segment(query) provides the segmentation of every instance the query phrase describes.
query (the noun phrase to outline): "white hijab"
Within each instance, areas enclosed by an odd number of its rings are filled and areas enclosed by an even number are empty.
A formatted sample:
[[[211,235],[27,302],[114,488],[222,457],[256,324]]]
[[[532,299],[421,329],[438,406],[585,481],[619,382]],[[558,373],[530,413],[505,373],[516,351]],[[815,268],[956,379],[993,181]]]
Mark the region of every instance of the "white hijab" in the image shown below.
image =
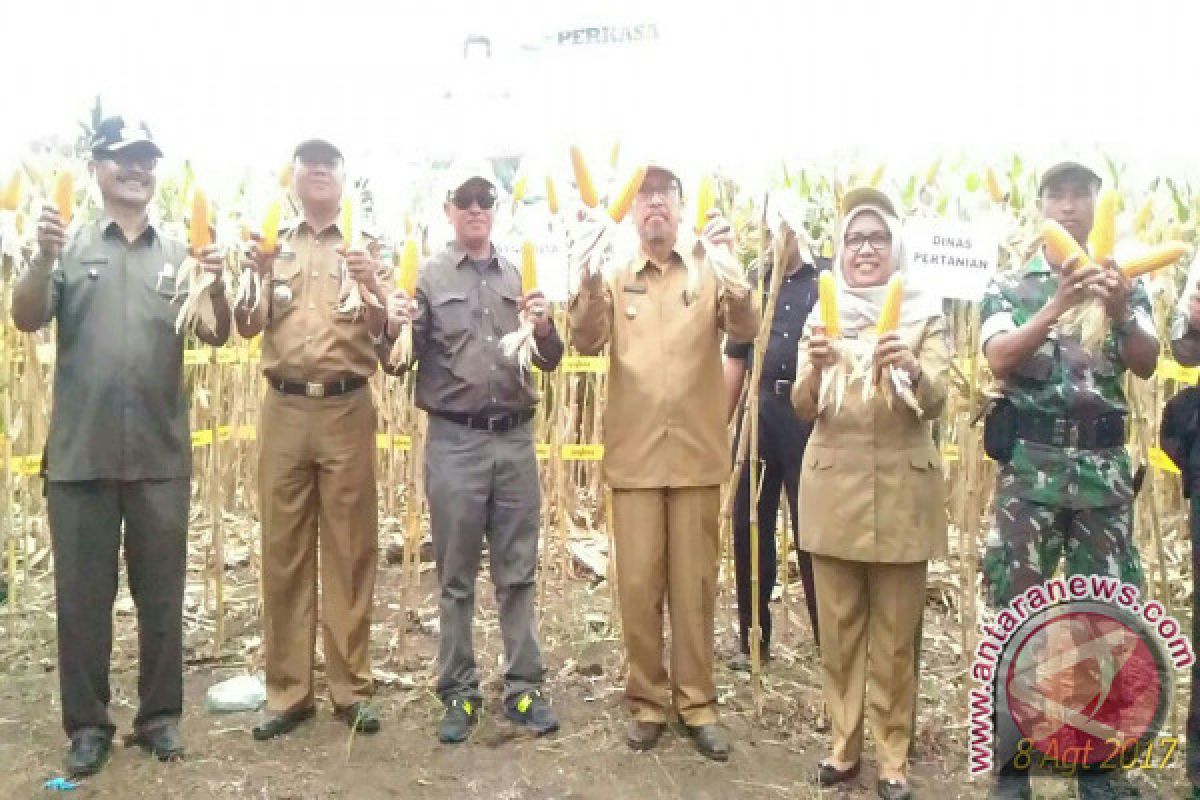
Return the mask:
[[[900,325],[907,325],[943,315],[941,296],[915,285],[909,280],[907,256],[899,221],[879,206],[863,205],[854,208],[841,221],[838,228],[837,243],[832,269],[838,293],[837,303],[842,332],[856,335],[867,328],[873,328],[878,322],[887,290],[887,284],[868,287],[852,287],[847,284],[842,267],[845,250],[844,240],[845,232],[856,217],[867,212],[877,215],[884,223],[892,237],[891,254],[897,273],[905,277],[900,313]],[[822,324],[819,313],[809,316],[806,328]]]

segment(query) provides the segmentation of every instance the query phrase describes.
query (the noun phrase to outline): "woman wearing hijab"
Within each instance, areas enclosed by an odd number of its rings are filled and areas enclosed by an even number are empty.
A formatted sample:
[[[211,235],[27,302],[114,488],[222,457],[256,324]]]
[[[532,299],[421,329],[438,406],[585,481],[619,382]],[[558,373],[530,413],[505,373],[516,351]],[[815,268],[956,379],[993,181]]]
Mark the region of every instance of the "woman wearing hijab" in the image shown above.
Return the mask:
[[[812,553],[817,597],[824,693],[831,718],[832,753],[819,767],[819,784],[829,787],[856,778],[861,765],[866,685],[870,685],[868,712],[877,747],[879,796],[889,800],[912,797],[906,776],[906,759],[912,737],[915,694],[915,640],[924,604],[927,560],[945,554],[947,531],[944,485],[939,454],[931,434],[931,421],[939,417],[945,402],[949,351],[940,298],[905,285],[897,329],[878,337],[876,331],[891,276],[897,272],[904,278],[905,254],[895,207],[884,193],[864,187],[848,193],[843,203],[834,267],[840,331],[830,337],[814,312],[800,346],[792,400],[799,417],[815,422],[800,475],[801,547]]]

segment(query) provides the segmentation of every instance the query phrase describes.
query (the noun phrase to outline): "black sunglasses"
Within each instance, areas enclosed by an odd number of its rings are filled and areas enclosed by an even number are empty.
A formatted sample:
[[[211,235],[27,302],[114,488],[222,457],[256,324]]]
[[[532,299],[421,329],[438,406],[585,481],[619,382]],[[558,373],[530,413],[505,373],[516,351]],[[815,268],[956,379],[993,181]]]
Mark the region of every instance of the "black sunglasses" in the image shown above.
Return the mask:
[[[449,199],[460,210],[468,210],[473,204],[477,204],[483,210],[490,210],[496,204],[496,193],[494,189],[473,189],[461,188],[452,192]]]

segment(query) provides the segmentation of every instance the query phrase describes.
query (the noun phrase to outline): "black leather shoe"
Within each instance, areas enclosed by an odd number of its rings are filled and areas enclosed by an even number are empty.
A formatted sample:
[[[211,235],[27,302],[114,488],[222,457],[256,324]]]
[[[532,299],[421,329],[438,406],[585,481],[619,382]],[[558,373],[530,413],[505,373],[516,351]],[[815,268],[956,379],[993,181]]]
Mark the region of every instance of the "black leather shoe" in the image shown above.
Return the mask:
[[[176,761],[182,759],[184,755],[184,749],[178,726],[175,722],[167,722],[148,729],[137,731],[125,740],[126,746],[136,745],[162,762]]]
[[[913,797],[911,789],[907,782],[889,779],[882,779],[878,781],[877,788],[878,796],[883,800],[908,800]]]
[[[861,768],[861,761],[857,761],[853,766],[843,770],[839,770],[830,763],[822,761],[818,766],[818,784],[822,787],[829,788],[850,781],[857,777]]]
[[[730,745],[727,737],[721,729],[715,724],[693,726],[687,726],[688,733],[693,739],[699,752],[703,755],[713,760],[722,762],[727,761],[730,753]]]
[[[253,738],[258,741],[265,741],[291,732],[303,722],[312,718],[315,713],[315,707],[311,706],[305,708],[273,715],[252,730]]]
[[[629,723],[626,732],[626,743],[632,749],[639,752],[650,750],[656,745],[665,729],[665,724],[648,721],[634,720]]]
[[[355,702],[349,706],[335,711],[335,717],[343,721],[357,733],[370,734],[378,733],[381,729],[381,723],[378,713],[370,704],[363,702]]]
[[[93,775],[100,771],[107,762],[111,750],[112,738],[111,734],[99,728],[87,728],[78,731],[71,736],[71,743],[65,761],[65,769],[71,778],[80,778]]]

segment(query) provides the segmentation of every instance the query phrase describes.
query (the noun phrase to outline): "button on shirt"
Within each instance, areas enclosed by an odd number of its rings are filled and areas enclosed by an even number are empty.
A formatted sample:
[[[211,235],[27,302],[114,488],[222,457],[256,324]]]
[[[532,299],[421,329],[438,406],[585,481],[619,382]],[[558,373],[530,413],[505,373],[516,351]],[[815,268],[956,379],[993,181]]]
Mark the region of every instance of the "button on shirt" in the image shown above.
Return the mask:
[[[539,400],[532,372],[524,372],[514,360],[506,359],[500,348],[501,337],[519,328],[521,288],[520,270],[509,260],[494,253],[487,261],[471,261],[462,247],[454,243],[420,269],[415,294],[417,308],[412,321],[414,360],[419,362],[415,391],[415,404],[425,411],[473,414],[514,412],[534,408]],[[556,370],[565,348],[553,325],[548,335],[535,341],[534,366],[543,371]]]
[[[52,411],[47,448],[48,477],[53,481],[177,479],[191,475],[191,448],[182,368],[184,338],[174,330],[182,298],[176,299],[176,273],[187,255],[187,247],[150,225],[130,244],[114,220],[103,218],[80,229],[64,249],[51,280],[51,300],[44,323],[57,319],[57,342]]]
[[[350,377],[371,377],[378,367],[378,359],[364,313],[353,314],[338,312],[344,259],[336,250],[342,245],[342,236],[335,224],[318,233],[303,220],[287,226],[280,234],[281,250],[276,259],[270,284],[263,290],[270,292],[270,316],[263,334],[261,359],[263,373],[273,379],[297,382],[331,382]],[[382,286],[389,278],[382,269],[378,276]]]

